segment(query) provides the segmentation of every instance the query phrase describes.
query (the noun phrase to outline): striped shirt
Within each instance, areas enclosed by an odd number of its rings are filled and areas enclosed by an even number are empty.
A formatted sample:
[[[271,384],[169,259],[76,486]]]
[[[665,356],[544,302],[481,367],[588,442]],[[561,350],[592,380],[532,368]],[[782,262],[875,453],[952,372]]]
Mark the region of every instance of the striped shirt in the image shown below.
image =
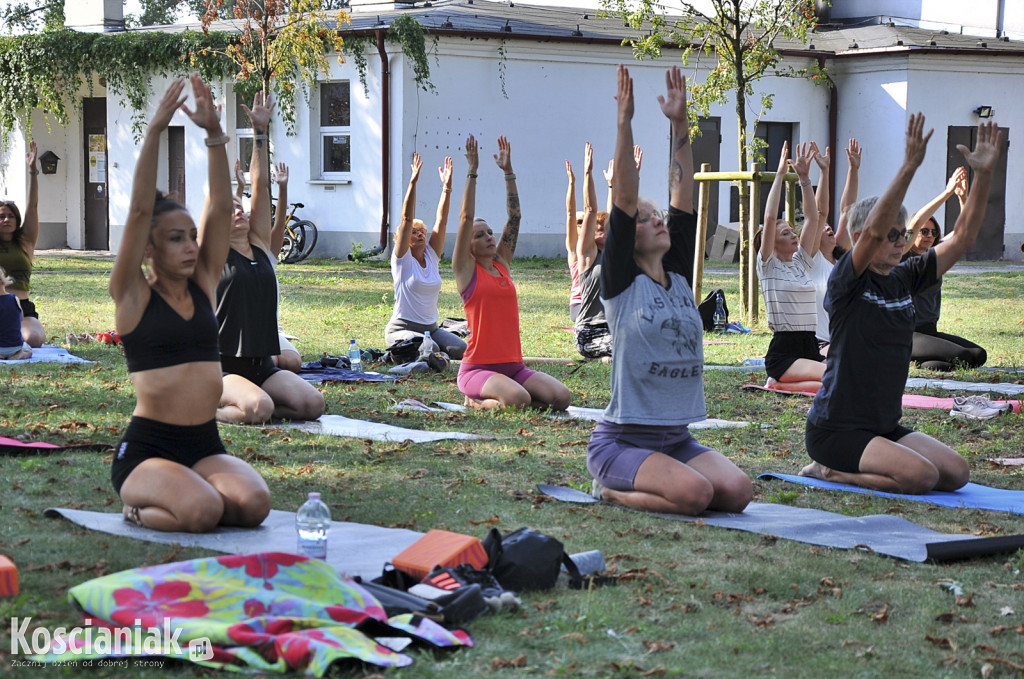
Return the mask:
[[[761,285],[767,313],[769,327],[774,332],[815,332],[817,327],[817,314],[814,282],[810,274],[814,266],[814,259],[800,246],[791,261],[781,261],[772,252],[766,262],[757,254],[757,274]]]

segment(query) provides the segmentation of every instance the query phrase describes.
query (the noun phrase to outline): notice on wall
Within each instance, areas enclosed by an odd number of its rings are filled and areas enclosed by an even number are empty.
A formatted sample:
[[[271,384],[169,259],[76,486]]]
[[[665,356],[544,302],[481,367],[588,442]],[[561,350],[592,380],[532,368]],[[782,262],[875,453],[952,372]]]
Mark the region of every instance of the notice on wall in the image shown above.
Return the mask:
[[[88,157],[89,173],[89,183],[105,183],[106,179],[106,164],[105,141],[105,135],[88,135],[88,145],[89,153]]]

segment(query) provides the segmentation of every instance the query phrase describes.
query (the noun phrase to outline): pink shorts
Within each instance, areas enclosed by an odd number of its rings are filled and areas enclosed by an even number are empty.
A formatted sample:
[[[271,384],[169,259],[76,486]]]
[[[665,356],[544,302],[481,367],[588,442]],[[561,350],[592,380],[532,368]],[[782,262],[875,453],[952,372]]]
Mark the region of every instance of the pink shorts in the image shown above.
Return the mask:
[[[503,375],[522,385],[536,372],[527,368],[522,361],[513,363],[483,364],[473,364],[461,363],[457,380],[457,384],[460,392],[472,399],[479,400],[484,398],[481,393],[485,383],[492,376],[498,374]]]

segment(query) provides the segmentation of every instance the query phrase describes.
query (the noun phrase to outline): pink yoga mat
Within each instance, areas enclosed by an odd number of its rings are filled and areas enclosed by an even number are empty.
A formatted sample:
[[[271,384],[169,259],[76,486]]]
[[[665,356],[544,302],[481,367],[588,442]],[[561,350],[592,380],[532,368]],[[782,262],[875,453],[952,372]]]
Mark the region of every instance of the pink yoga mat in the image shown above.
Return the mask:
[[[954,405],[953,397],[939,397],[917,394],[902,394],[902,407],[928,409],[952,409]],[[787,395],[806,396],[813,396],[813,393],[786,390],[777,388],[771,388],[758,384],[751,383],[742,385],[742,389],[752,389],[773,392]],[[1021,401],[993,401],[994,404],[1011,403],[1013,413],[1020,413]]]
[[[6,446],[26,448],[49,449],[59,448],[60,446],[48,443],[41,442],[29,443],[25,443],[12,438],[0,437],[0,446]]]

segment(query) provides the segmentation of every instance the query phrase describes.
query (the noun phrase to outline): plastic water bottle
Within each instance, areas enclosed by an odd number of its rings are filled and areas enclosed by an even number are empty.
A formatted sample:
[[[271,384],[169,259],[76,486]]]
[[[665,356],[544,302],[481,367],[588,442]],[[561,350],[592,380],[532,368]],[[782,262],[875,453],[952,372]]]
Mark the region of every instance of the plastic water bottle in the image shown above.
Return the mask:
[[[351,339],[349,349],[350,367],[351,371],[362,372],[361,353],[355,339]]]
[[[430,331],[425,331],[424,338],[419,347],[419,359],[424,361],[434,353],[434,352],[439,351],[439,347],[430,336]]]
[[[331,521],[330,511],[326,505],[321,501],[319,492],[309,492],[307,501],[296,512],[296,527],[298,538],[297,549],[298,553],[311,558],[326,559],[327,555],[327,542]]]
[[[718,291],[716,295],[716,308],[713,317],[713,323],[714,331],[718,333],[723,333],[726,331],[727,321],[727,314],[725,310],[724,299],[722,292]]]

